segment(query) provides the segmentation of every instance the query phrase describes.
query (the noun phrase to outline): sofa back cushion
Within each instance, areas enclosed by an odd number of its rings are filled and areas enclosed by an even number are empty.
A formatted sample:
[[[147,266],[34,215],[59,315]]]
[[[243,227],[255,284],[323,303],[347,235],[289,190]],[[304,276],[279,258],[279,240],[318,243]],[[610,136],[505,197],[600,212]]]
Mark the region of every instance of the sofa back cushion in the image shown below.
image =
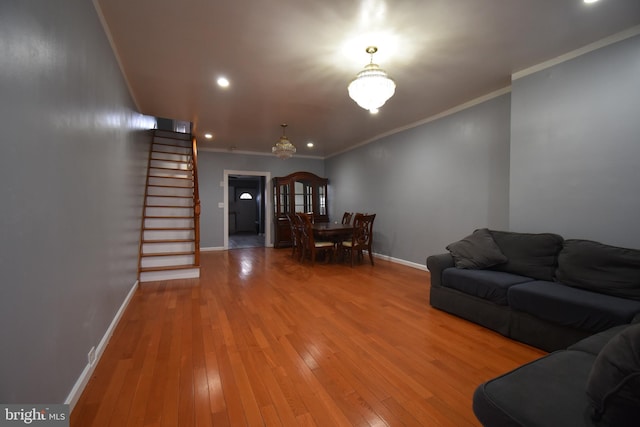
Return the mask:
[[[559,235],[551,233],[524,233],[490,230],[491,235],[503,254],[507,257],[508,262],[492,267],[492,269],[542,280],[553,281],[557,265],[557,257],[562,248],[563,238]]]
[[[640,300],[640,250],[630,249],[606,245],[601,243],[587,240],[569,239],[564,242],[563,248],[558,257],[558,267],[556,271],[556,279],[562,283],[574,287],[581,288],[605,294]]]

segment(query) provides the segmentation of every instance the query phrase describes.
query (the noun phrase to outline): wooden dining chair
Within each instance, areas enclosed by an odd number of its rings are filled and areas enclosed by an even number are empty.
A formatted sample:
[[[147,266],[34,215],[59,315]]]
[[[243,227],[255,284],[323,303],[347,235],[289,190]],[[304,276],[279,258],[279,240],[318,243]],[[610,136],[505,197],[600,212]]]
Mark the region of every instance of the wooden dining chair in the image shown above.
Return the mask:
[[[353,216],[353,213],[348,212],[344,212],[342,219],[342,224],[350,224]]]
[[[372,252],[373,231],[373,225],[376,215],[375,213],[370,215],[366,214],[356,213],[354,219],[354,226],[351,240],[345,240],[339,244],[339,249],[343,254],[347,252],[350,254],[352,268],[354,264],[354,259],[357,255],[359,260],[363,258],[363,250],[367,250],[372,267],[374,264]]]
[[[293,257],[299,260],[303,257],[303,252],[302,231],[298,220],[295,214],[287,213],[286,215],[290,225],[292,246],[292,257]]]
[[[328,241],[316,241],[313,232],[313,227],[310,216],[305,213],[297,213],[296,215],[302,223],[302,239],[304,250],[303,254],[308,253],[313,266],[317,255],[322,253],[327,261],[328,261],[332,258],[335,251],[335,243]]]

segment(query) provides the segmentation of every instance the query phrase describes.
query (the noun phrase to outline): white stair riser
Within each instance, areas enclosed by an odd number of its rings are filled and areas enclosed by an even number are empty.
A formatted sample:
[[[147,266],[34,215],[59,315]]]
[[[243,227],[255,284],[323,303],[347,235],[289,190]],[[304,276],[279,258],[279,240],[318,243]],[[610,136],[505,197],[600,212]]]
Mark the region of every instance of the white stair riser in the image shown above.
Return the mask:
[[[192,191],[193,187],[192,181],[189,179],[177,179],[167,175],[162,175],[165,177],[149,177],[149,184],[152,185],[177,186],[187,188]]]
[[[147,196],[146,203],[147,207],[160,206],[158,205],[169,206],[173,206],[183,208],[193,208],[193,198],[175,197],[165,197]]]
[[[194,247],[195,246],[193,242],[182,242],[178,243],[144,243],[142,247],[142,251],[143,255],[163,253],[170,252],[190,252],[195,250]]]
[[[192,178],[192,173],[189,169],[189,171],[174,170],[158,169],[151,166],[150,170],[152,175],[158,176],[166,178],[186,178],[190,181]]]
[[[141,268],[152,267],[177,266],[194,265],[194,255],[181,255],[179,256],[168,256],[146,257],[141,258]]]
[[[154,145],[152,150],[154,157],[156,153],[164,153],[191,156],[191,147],[181,147],[162,145]]]
[[[189,216],[193,216],[193,208],[189,207],[177,207],[165,208],[151,207],[147,206],[145,209],[146,216],[169,216],[178,217]]]
[[[176,196],[193,197],[193,188],[190,187],[186,188],[164,187],[158,187],[150,186],[148,189],[148,196]]]
[[[186,269],[166,271],[150,272],[142,272],[140,275],[140,282],[145,282],[167,280],[181,279],[196,278],[200,277],[200,272],[199,268],[195,268],[191,269]]]
[[[163,151],[154,151],[152,154],[152,160],[169,160],[181,162],[187,164],[189,163],[191,157],[189,153],[171,153]]]
[[[153,142],[157,143],[172,145],[177,145],[187,147],[191,147],[191,140],[189,134],[184,134],[184,137],[180,137],[179,135],[174,134],[170,135],[173,137],[163,137],[161,133],[157,132]],[[179,136],[180,138],[176,140],[175,136]]]
[[[160,219],[146,218],[145,221],[145,227],[154,228],[180,227],[183,228],[187,227],[191,228],[194,227],[194,223],[193,219],[184,218],[176,219],[168,219],[164,218]]]
[[[152,159],[150,165],[153,168],[163,168],[174,169],[182,171],[190,171],[190,165],[186,163],[178,163],[167,161],[160,160],[156,160]]]
[[[188,239],[193,240],[195,234],[193,230],[144,230],[144,240],[184,240]]]

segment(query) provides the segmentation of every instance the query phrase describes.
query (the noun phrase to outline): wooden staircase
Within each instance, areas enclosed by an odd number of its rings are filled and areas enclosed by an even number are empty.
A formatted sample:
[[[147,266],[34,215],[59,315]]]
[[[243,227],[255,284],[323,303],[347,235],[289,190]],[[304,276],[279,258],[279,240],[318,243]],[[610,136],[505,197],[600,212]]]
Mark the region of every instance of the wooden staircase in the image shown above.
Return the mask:
[[[143,219],[140,242],[139,277],[140,282],[189,278],[198,278],[200,273],[199,251],[199,217],[200,205],[197,178],[197,149],[195,139],[189,134],[160,130],[154,130],[148,166]]]

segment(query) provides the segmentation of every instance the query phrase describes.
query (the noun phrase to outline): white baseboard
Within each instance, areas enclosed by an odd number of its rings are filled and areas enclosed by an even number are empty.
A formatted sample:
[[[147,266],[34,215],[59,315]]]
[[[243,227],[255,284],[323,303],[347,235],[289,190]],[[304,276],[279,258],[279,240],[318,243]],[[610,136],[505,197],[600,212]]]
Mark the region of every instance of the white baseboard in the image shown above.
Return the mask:
[[[428,271],[426,265],[424,265],[392,257],[375,253],[373,253],[374,257],[386,260],[395,263],[403,265],[421,270],[426,271]]]
[[[114,331],[136,290],[140,282],[136,281],[119,309],[95,350],[96,358],[93,364],[87,364],[66,399],[64,403],[69,405],[69,411],[72,412],[76,403],[77,403],[102,355]]]
[[[139,282],[142,283],[154,281],[160,281],[181,279],[185,279],[200,278],[200,267],[194,267],[189,269],[169,270],[159,271],[141,272]]]

